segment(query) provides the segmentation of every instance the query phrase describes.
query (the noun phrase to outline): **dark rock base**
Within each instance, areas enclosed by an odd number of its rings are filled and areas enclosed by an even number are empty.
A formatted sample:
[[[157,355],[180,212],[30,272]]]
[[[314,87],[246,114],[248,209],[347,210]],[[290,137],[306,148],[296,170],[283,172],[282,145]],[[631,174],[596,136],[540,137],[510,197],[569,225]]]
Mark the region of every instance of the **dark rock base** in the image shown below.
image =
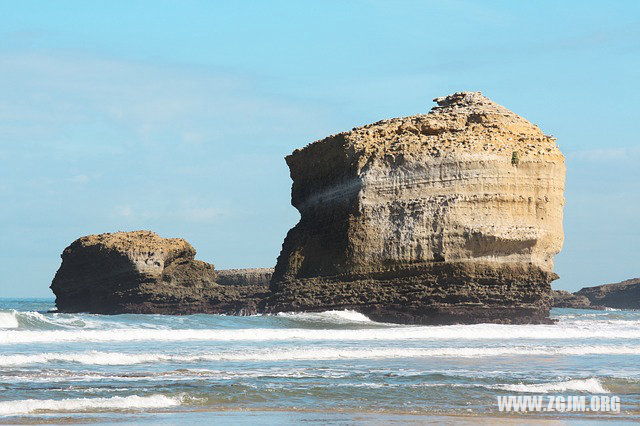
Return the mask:
[[[79,300],[77,304],[65,303],[64,299],[57,298],[57,312],[72,313],[86,312],[98,314],[156,314],[181,315],[200,314],[254,315],[262,312],[265,301],[269,294],[268,286],[246,286],[240,287],[214,285],[210,288],[194,290],[177,291],[175,286],[154,282],[148,282],[132,288],[115,291],[91,298],[91,304],[88,299]]]
[[[507,324],[552,324],[549,314],[551,303],[551,291],[550,282],[558,276],[531,266],[496,267],[479,264],[435,264],[412,271],[404,271],[400,277],[398,272],[370,274],[366,277],[348,277],[340,276],[317,278],[289,279],[275,284],[276,289],[264,309],[269,312],[290,311],[320,311],[340,309],[351,309],[362,313],[377,321],[410,324],[502,323]]]

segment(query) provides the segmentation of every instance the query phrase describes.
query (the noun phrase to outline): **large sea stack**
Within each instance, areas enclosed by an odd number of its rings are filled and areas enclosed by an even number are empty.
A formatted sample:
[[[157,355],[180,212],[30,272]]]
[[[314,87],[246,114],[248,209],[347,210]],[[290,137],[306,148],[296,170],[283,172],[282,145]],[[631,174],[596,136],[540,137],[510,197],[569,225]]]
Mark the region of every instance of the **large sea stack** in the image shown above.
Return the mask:
[[[564,158],[553,137],[545,135],[537,126],[476,92],[465,92],[435,99],[437,105],[427,114],[385,120],[322,139],[294,152],[286,158],[292,180],[292,203],[299,211],[302,219],[287,234],[271,282],[272,298],[269,308],[274,311],[312,311],[347,308],[362,312],[377,320],[427,324],[496,322],[501,323],[547,323],[551,300],[550,282],[558,277],[553,271],[553,256],[560,251],[563,241],[562,218],[565,171]]]
[[[51,287],[56,296],[56,307],[61,312],[85,312],[111,314],[126,313],[190,314],[197,313],[253,314],[257,312],[259,303],[266,295],[268,287],[257,279],[249,282],[238,279],[225,285],[218,283],[218,275],[213,265],[194,259],[196,251],[186,240],[175,238],[162,238],[150,231],[136,231],[90,235],[77,239],[61,253],[62,263],[53,280]]]

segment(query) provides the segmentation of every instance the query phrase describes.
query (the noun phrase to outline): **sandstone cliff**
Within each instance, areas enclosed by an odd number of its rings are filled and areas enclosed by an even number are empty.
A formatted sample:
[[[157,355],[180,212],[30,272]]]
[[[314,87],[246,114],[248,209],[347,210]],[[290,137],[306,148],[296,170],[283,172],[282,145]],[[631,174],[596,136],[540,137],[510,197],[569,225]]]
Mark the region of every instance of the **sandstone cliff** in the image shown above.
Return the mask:
[[[85,236],[74,242],[62,252],[62,263],[53,280],[51,287],[56,296],[56,308],[62,312],[121,313],[155,313],[178,314],[201,313],[256,313],[260,299],[264,298],[267,288],[263,285],[220,285],[216,283],[217,275],[213,265],[194,259],[196,251],[189,243],[182,239],[165,239],[150,231],[134,231]]]
[[[292,203],[302,215],[298,224],[287,233],[270,286],[274,293],[269,310],[317,310],[341,308],[356,309],[376,319],[416,323],[491,322],[546,322],[551,301],[550,283],[555,277],[552,257],[560,251],[563,242],[562,215],[565,171],[564,158],[553,138],[542,133],[538,127],[476,92],[466,92],[435,99],[438,105],[427,114],[385,120],[325,138],[296,151],[286,158],[292,180]]]

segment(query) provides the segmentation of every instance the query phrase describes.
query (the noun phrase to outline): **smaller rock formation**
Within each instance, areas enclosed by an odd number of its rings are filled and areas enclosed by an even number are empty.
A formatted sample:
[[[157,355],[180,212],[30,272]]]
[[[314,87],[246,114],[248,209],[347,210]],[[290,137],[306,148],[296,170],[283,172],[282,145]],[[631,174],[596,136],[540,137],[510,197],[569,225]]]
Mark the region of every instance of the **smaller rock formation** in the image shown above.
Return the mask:
[[[62,263],[53,280],[51,287],[56,296],[56,305],[59,312],[84,312],[108,314],[131,313],[185,314],[202,313],[252,314],[257,312],[259,301],[266,296],[267,286],[249,283],[241,285],[221,285],[217,283],[217,274],[213,265],[195,259],[196,250],[186,240],[162,238],[150,231],[136,231],[84,236],[74,242],[62,252]]]
[[[596,309],[596,307],[592,306],[588,298],[584,296],[575,294],[564,290],[553,290],[552,295],[553,299],[552,306],[558,308],[588,309]]]
[[[223,285],[252,286],[263,286],[268,287],[273,273],[273,268],[249,268],[245,269],[238,269],[218,270],[217,283]]]
[[[592,306],[616,308],[619,309],[640,309],[640,278],[635,278],[616,283],[584,288],[573,294],[587,298]]]

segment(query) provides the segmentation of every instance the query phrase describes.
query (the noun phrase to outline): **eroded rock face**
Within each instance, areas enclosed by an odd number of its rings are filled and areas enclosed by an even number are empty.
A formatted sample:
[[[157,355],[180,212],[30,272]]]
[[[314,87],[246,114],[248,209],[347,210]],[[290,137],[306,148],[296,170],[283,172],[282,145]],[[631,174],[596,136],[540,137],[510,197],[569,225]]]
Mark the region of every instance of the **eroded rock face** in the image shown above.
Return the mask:
[[[62,252],[62,263],[53,280],[51,287],[56,296],[56,306],[60,312],[123,313],[153,313],[176,314],[205,313],[256,313],[259,301],[267,290],[266,286],[222,286],[216,283],[217,275],[213,265],[194,259],[196,251],[189,243],[182,239],[165,239],[150,231],[134,231],[85,236],[74,242]]]
[[[476,92],[466,92],[435,99],[438,105],[428,114],[385,120],[328,137],[296,151],[286,158],[293,182],[292,203],[302,215],[299,223],[287,234],[270,286],[275,293],[270,310],[320,310],[341,307],[356,309],[377,319],[415,323],[494,322],[546,322],[551,301],[550,282],[557,277],[553,270],[553,256],[559,252],[563,242],[562,215],[565,172],[564,158],[552,137],[544,135],[538,127]]]

